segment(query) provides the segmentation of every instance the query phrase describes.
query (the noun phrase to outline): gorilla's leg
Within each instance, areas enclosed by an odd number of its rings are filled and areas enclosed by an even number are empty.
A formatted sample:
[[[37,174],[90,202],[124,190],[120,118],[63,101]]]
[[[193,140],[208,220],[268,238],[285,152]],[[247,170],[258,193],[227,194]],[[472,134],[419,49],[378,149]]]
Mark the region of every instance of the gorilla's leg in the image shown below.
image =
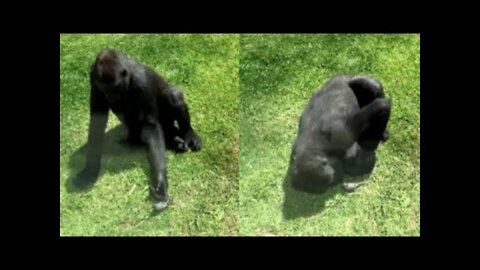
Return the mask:
[[[187,151],[188,151],[188,146],[184,139],[183,139],[179,129],[174,126],[170,129],[169,140],[169,147],[178,153],[183,153]]]
[[[179,126],[179,137],[175,140],[179,141],[183,139],[184,143],[193,151],[199,151],[201,148],[201,139],[192,128],[190,120],[190,116],[188,108],[184,101],[183,94],[179,89],[173,87],[169,89],[168,98],[170,106],[171,106]]]
[[[183,153],[187,151],[188,151],[188,147],[184,140],[182,135],[179,129],[174,125],[174,121],[173,118],[169,118],[164,116],[161,122],[162,127],[164,132],[166,147],[169,149],[174,151],[178,153]]]

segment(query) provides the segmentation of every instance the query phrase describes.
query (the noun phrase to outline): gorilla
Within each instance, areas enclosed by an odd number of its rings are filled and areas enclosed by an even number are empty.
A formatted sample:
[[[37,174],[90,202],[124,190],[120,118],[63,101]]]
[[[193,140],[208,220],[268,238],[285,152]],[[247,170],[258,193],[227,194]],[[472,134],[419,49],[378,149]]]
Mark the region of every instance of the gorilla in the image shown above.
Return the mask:
[[[385,98],[382,85],[376,79],[366,76],[334,76],[318,92],[314,93],[300,118],[298,136],[294,142],[289,165],[289,175],[292,180],[293,187],[298,190],[314,193],[322,193],[332,184],[341,182],[345,173],[351,175],[360,175],[369,173],[373,170],[376,160],[375,152],[380,142],[385,142],[388,138],[387,123],[389,119],[391,108],[391,102]],[[358,184],[354,183],[344,183],[344,187],[348,190],[354,189]]]
[[[165,148],[168,148],[177,152],[196,151],[201,150],[201,140],[191,125],[189,112],[180,89],[169,84],[151,68],[118,51],[110,49],[105,49],[99,52],[91,68],[90,75],[90,120],[86,156],[86,166],[73,179],[73,185],[78,188],[84,189],[92,186],[97,180],[99,174],[102,152],[102,147],[109,109],[111,110],[128,129],[128,142],[135,145],[147,145],[150,168],[150,192],[155,201],[154,209],[160,211],[167,207],[168,201],[168,187]]]

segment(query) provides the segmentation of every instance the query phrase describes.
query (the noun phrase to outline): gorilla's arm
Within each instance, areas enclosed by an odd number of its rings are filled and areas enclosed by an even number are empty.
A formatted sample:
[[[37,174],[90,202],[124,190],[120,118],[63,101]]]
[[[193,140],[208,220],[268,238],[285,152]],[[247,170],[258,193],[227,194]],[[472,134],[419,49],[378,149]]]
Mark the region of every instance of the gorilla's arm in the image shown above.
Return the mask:
[[[379,81],[371,77],[365,76],[353,76],[348,82],[349,87],[352,89],[358,101],[360,108],[362,108],[370,103],[374,100],[378,98],[385,98],[383,87]]]
[[[164,136],[162,129],[159,123],[154,122],[150,122],[143,127],[142,136],[143,136],[148,148],[148,158],[150,165],[150,173],[151,181],[150,186],[151,192],[157,201],[155,205],[156,210],[161,210],[167,206],[168,200],[168,185],[166,163]]]
[[[152,92],[146,92],[141,96],[139,101],[142,109],[140,117],[140,120],[144,123],[141,132],[142,141],[147,144],[147,152],[150,168],[150,191],[156,202],[154,206],[157,211],[163,210],[168,205],[168,186],[167,171],[166,152],[165,137],[163,129],[158,119],[159,109],[157,105],[155,97]],[[134,82],[131,87],[135,90],[138,86],[143,84],[139,82]],[[138,92],[141,89],[136,89]]]
[[[369,104],[378,98],[385,98],[385,96],[382,84],[374,78],[367,76],[353,76],[348,82],[348,84],[354,93],[357,99],[360,108],[362,108]],[[381,141],[386,142],[389,137],[389,131],[385,128],[383,132]]]
[[[391,108],[390,101],[384,98],[378,98],[364,107],[351,118],[348,120],[348,124],[358,139],[357,140],[358,144],[364,149],[368,151],[375,151],[380,141],[384,141],[386,127],[389,119]]]
[[[372,171],[375,165],[376,159],[375,149],[376,150],[380,141],[385,141],[388,134],[386,130],[386,126],[389,119],[391,104],[386,98],[378,98],[364,107],[350,119],[349,124],[357,135],[358,138],[356,143],[346,152],[345,159],[345,173],[352,175],[360,175],[368,173]]]
[[[74,185],[83,188],[87,187],[94,183],[97,179],[99,174],[101,162],[102,150],[105,129],[108,121],[108,117],[109,107],[104,95],[95,86],[93,80],[91,82],[90,111],[90,122],[88,132],[88,137],[86,153],[86,166],[74,179]]]

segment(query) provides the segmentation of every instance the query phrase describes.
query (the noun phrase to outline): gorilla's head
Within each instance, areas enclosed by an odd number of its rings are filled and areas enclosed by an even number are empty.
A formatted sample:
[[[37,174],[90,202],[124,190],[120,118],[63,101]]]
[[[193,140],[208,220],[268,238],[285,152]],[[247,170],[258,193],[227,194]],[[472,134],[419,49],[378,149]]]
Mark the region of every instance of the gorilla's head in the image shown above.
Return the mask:
[[[122,65],[122,55],[118,52],[114,50],[107,49],[100,52],[97,58],[95,65],[95,72],[94,76],[97,84],[101,89],[105,89],[116,88],[120,86],[124,86],[128,80],[128,72],[125,66]]]
[[[317,154],[312,157],[308,155],[300,155],[292,157],[291,172],[292,183],[294,188],[298,190],[314,193],[321,193],[325,191],[329,185],[343,178],[343,170],[340,161],[333,157],[329,157],[325,155]]]

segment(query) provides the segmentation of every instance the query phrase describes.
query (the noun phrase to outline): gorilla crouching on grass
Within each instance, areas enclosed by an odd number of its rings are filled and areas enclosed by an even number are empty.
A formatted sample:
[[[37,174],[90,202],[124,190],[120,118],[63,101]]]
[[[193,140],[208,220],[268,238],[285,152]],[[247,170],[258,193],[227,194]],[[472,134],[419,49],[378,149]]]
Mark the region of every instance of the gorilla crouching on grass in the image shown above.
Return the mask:
[[[113,112],[128,129],[128,141],[132,144],[146,144],[150,166],[150,191],[155,201],[155,210],[163,210],[168,205],[168,187],[165,149],[169,148],[177,152],[199,151],[201,147],[201,140],[192,127],[190,121],[190,115],[182,93],[178,88],[170,85],[152,69],[118,51],[107,49],[100,52],[92,66],[90,74],[90,123],[89,127],[85,168],[73,178],[73,185],[78,188],[84,189],[92,186],[97,180],[99,174],[102,152],[102,146],[109,110]]]
[[[342,181],[345,173],[351,175],[360,175],[369,173],[373,170],[376,160],[375,152],[380,142],[385,142],[388,138],[387,123],[389,119],[391,108],[390,101],[385,98],[382,85],[375,79],[365,76],[334,76],[321,89],[313,95],[300,119],[298,135],[294,143],[291,156],[289,172],[294,188],[298,190],[315,193],[322,193],[331,185]],[[344,187],[348,190],[353,190],[359,184],[355,183],[344,183]]]

